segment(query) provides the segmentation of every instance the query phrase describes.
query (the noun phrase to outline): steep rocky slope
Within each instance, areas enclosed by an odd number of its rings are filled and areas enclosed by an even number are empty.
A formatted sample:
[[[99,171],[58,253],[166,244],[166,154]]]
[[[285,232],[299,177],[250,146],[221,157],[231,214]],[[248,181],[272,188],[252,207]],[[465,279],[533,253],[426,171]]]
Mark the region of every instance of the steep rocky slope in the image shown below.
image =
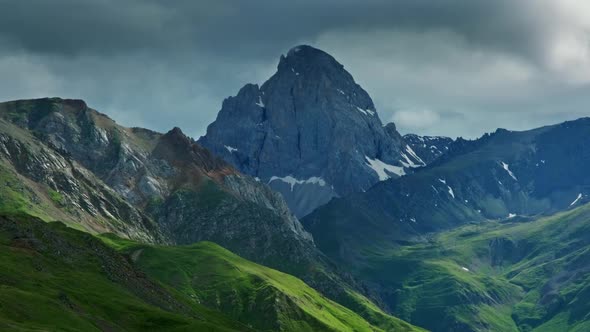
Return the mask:
[[[137,218],[151,226],[154,233],[170,242],[187,243],[205,239],[213,239],[258,259],[277,254],[270,249],[295,241],[291,246],[299,249],[298,256],[307,256],[306,252],[314,250],[311,238],[302,228],[298,220],[292,216],[279,195],[248,177],[242,176],[231,167],[202,148],[176,128],[164,135],[143,129],[121,127],[107,117],[87,107],[83,101],[55,99],[26,100],[0,104],[0,116],[2,120],[3,168],[14,171],[14,175],[28,178],[32,186],[41,183],[47,186],[46,196],[54,196],[57,210],[83,211],[71,217],[80,220],[83,212],[90,215],[87,219],[99,231],[115,231],[114,227],[97,226],[116,218],[118,226],[130,227]],[[197,201],[202,195],[208,204]],[[150,212],[148,219],[139,210]],[[236,233],[243,238],[241,242],[234,238]],[[268,240],[277,234],[277,243]],[[129,210],[121,217],[123,207]],[[93,190],[82,190],[91,185]],[[189,208],[182,210],[180,203]],[[115,202],[122,206],[111,207]],[[29,192],[39,192],[34,187]]]
[[[407,170],[424,164],[405,143],[394,127],[384,128],[370,96],[356,83],[351,75],[329,54],[309,46],[299,46],[290,50],[286,56],[281,56],[276,73],[261,86],[250,84],[243,87],[236,96],[225,100],[216,120],[208,127],[206,135],[200,138],[199,142],[246,174],[256,177],[282,194],[293,212],[298,216],[303,216],[332,198],[365,190],[380,181],[405,174]]]
[[[131,238],[148,242],[167,242],[157,225],[151,219],[124,200],[114,191],[93,174],[67,155],[45,144],[31,133],[0,118],[0,178],[2,182],[0,189],[0,211],[18,210],[36,215],[46,220],[63,220],[70,225],[93,233],[112,232]]]
[[[412,175],[380,183],[366,192],[335,200],[305,218],[304,223],[312,233],[319,247],[331,257],[351,261],[368,246],[391,246],[401,242],[423,239],[427,233],[446,229],[470,222],[479,222],[489,219],[524,218],[541,214],[553,213],[587,201],[590,185],[590,176],[585,167],[590,161],[588,138],[590,134],[590,118],[583,119],[523,132],[498,131],[474,141],[458,140],[450,146],[449,151],[427,167],[418,170]]]

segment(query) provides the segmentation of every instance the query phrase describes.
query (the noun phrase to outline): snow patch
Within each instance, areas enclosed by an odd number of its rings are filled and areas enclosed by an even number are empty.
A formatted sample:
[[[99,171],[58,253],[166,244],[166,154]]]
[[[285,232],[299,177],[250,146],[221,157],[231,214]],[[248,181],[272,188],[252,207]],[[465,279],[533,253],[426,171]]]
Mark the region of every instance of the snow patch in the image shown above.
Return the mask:
[[[448,185],[447,184],[446,180],[444,179],[439,178],[438,181],[446,185],[447,185],[447,189],[449,194],[454,198],[455,198],[455,195],[453,189]]]
[[[345,92],[343,90],[339,89],[336,90],[340,93],[340,94],[345,95]]]
[[[268,184],[276,180],[279,180],[283,182],[287,183],[291,185],[291,191],[293,191],[295,185],[300,184],[315,184],[321,186],[325,186],[326,182],[320,177],[311,177],[305,180],[299,180],[290,175],[283,177],[272,176],[268,182]]]
[[[357,110],[365,115],[369,115],[374,116],[375,114],[375,112],[369,109],[363,109],[357,106],[356,105]]]
[[[468,272],[471,271],[467,268],[463,266],[460,268],[464,271]]]
[[[224,147],[228,150],[230,154],[236,151],[238,151],[238,149],[227,145],[224,145]]]
[[[426,164],[412,149],[409,145],[406,145],[406,150],[414,159],[422,164],[422,166],[425,166]]]
[[[263,102],[261,98],[261,96],[259,96],[259,99],[257,103],[255,104],[258,106],[262,108],[266,107],[265,106],[265,104]]]
[[[404,168],[399,166],[390,165],[378,159],[372,159],[367,156],[364,156],[368,163],[367,165],[371,168],[376,172],[378,176],[380,181],[388,180],[391,176],[387,172],[393,173],[399,176],[404,176],[405,174]]]
[[[400,162],[404,167],[409,168],[415,168],[419,167],[419,166],[413,163],[405,153],[401,153],[401,156],[406,160],[404,161],[400,160]]]
[[[509,219],[512,218],[516,217],[516,214],[510,213],[509,213],[508,217]]]
[[[501,161],[501,164],[504,170],[516,181],[518,181],[518,180],[511,170],[509,169],[509,165]]]
[[[455,195],[453,190],[450,186],[446,186],[448,187],[448,191],[450,195],[454,198],[455,198]]]
[[[570,205],[571,206],[575,205],[583,196],[581,192],[577,197]]]

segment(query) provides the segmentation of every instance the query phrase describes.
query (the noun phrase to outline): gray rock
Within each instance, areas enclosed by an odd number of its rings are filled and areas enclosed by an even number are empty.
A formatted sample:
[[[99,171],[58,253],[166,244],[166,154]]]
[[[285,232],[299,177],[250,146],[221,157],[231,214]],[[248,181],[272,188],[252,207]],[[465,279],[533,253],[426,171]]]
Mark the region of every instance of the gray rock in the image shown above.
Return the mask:
[[[402,158],[403,139],[395,140],[387,133],[368,93],[359,86],[341,64],[327,53],[309,46],[299,46],[290,50],[286,56],[281,56],[277,71],[269,80],[260,87],[250,84],[243,87],[236,96],[225,100],[216,120],[209,126],[206,134],[198,142],[245,173],[258,178],[283,194],[292,211],[298,216],[303,216],[335,197],[365,190],[381,180],[405,174]]]

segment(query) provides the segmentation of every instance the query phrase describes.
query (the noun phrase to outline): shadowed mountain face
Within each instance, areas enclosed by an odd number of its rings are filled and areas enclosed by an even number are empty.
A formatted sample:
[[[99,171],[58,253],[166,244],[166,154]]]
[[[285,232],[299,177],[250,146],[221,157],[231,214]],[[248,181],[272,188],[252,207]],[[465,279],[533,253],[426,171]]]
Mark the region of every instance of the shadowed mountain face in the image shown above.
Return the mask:
[[[394,127],[384,128],[370,97],[354,80],[352,76],[331,56],[320,50],[307,46],[299,46],[290,50],[287,55],[281,57],[276,73],[260,87],[250,84],[242,88],[236,96],[225,100],[216,120],[208,128],[207,133],[199,142],[243,172],[257,178],[283,194],[292,211],[298,216],[303,216],[333,198],[365,190],[380,181],[405,174],[408,168],[425,165],[406,143]]]
[[[488,219],[527,218],[541,214],[553,213],[587,201],[590,190],[590,175],[585,168],[590,162],[590,149],[587,141],[590,136],[590,118],[583,119],[523,132],[498,131],[474,141],[458,140],[449,147],[449,151],[428,166],[417,171],[413,175],[380,183],[366,192],[335,200],[305,218],[304,223],[312,233],[319,247],[334,258],[351,261],[367,246],[378,245],[392,246],[412,239],[419,240],[424,234],[447,229],[471,222],[480,222]]]

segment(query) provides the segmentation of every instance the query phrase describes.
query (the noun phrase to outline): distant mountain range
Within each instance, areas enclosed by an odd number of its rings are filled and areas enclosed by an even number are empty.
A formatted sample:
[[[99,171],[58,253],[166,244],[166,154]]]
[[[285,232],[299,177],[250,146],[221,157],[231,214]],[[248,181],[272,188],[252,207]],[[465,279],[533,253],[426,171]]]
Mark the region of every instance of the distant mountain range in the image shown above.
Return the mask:
[[[216,119],[197,142],[176,127],[164,134],[141,128],[125,128],[79,100],[48,98],[0,102],[0,330],[62,330],[351,331],[549,331],[590,330],[589,298],[590,206],[590,117],[520,132],[501,129],[473,140],[399,133],[394,123],[383,124],[369,95],[331,55],[303,44],[280,58],[276,73],[261,86],[247,84],[236,95],[225,100]]]

